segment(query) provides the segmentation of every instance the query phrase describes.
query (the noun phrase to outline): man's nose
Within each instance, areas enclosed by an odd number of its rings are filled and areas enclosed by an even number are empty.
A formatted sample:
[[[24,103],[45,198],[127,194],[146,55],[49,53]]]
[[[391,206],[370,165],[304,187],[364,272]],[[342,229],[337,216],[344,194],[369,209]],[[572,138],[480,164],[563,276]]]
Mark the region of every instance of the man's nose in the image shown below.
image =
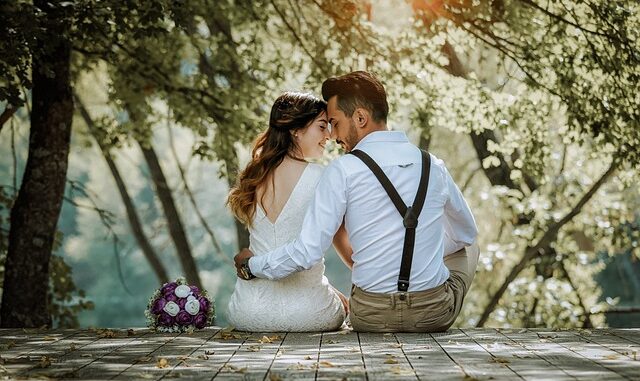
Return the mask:
[[[329,137],[330,139],[335,140],[337,137],[337,132],[336,130],[332,125],[329,130]]]

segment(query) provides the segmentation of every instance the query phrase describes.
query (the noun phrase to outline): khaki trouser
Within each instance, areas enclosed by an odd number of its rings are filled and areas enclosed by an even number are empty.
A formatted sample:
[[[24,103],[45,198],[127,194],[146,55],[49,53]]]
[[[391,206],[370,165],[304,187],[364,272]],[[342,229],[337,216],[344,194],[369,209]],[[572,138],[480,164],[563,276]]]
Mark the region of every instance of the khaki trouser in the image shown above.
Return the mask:
[[[446,331],[454,322],[461,310],[464,298],[471,284],[476,270],[479,252],[476,244],[444,257],[444,261],[450,272],[450,278],[438,287],[422,291],[410,292],[396,292],[390,294],[367,292],[353,284],[350,301],[350,320],[354,330],[361,332],[437,332]]]

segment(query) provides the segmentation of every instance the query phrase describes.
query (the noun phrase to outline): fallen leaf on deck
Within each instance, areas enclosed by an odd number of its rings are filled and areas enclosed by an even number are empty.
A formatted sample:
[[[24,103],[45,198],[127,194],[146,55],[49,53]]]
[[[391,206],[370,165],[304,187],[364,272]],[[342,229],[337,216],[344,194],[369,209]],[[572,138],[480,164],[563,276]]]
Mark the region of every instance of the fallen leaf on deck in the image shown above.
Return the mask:
[[[90,353],[84,353],[79,356],[83,357],[92,357],[94,356]]]
[[[71,351],[75,351],[77,348],[77,344],[75,343],[71,343],[69,349]]]
[[[604,358],[610,360],[614,360],[619,358],[619,355],[615,354],[610,354],[612,355],[608,355],[604,356]]]
[[[217,334],[216,335],[214,338],[219,338],[223,340],[230,340],[237,339],[241,339],[243,338],[240,334],[223,331],[222,331]]]
[[[403,346],[403,344],[397,343],[393,344],[391,344],[391,347],[398,348],[402,348]]]
[[[399,366],[395,366],[390,368],[391,372],[397,375],[407,376],[409,375],[413,375],[415,374],[413,370],[411,368],[407,368]]]
[[[278,374],[270,373],[269,376],[269,380],[272,381],[279,381],[283,380]]]
[[[320,361],[319,364],[320,366],[331,367],[335,367],[335,365],[328,361]]]
[[[214,355],[215,353],[215,351],[213,350],[205,350],[205,355]]]
[[[511,362],[508,359],[500,357],[495,357],[491,359],[488,361],[495,363],[506,364]]]
[[[7,350],[12,348],[16,346],[15,342],[13,341],[11,341],[6,344],[6,348]]]
[[[247,350],[252,352],[256,352],[261,350],[261,347],[257,345],[252,345],[247,348]]]
[[[223,370],[234,373],[245,373],[247,369],[247,367],[237,367],[233,365],[227,364],[225,364],[222,368]]]
[[[398,361],[392,358],[388,358],[383,362],[386,364],[397,364],[398,362]]]
[[[103,338],[115,338],[117,335],[115,331],[108,329],[99,329],[98,331],[97,329],[98,337]]]
[[[303,358],[306,360],[311,360],[312,358],[312,357],[308,355]]]
[[[350,330],[342,330],[338,332],[337,333],[337,334],[344,335],[348,334],[352,331]]]
[[[336,344],[340,342],[333,340],[329,339],[327,340],[323,340],[323,343],[330,344]]]
[[[164,358],[159,358],[156,364],[157,369],[158,368],[162,368],[161,369],[165,368],[169,366],[168,360]]]
[[[45,336],[44,335],[43,340],[52,341],[53,341],[60,339],[54,336]]]
[[[197,357],[198,359],[207,360],[209,359],[209,356],[205,354],[203,355],[198,355]]]
[[[38,364],[38,367],[42,368],[46,368],[51,366],[51,358],[47,356],[42,356]]]

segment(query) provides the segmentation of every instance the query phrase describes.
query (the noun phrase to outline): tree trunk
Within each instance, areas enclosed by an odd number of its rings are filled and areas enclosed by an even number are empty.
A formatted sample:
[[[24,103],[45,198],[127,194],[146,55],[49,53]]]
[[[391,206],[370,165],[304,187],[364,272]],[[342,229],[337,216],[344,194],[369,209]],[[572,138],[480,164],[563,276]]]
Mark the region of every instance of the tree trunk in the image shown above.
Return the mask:
[[[238,220],[239,219],[234,218],[234,220],[236,231],[238,247],[238,250],[249,247],[249,233],[247,229],[243,223]],[[226,159],[225,163],[227,171],[226,177],[230,188],[235,185],[238,172],[238,167],[237,158],[235,157],[232,159]]]
[[[36,51],[42,54],[34,54],[32,69],[32,98],[33,106],[29,142],[29,152],[21,187],[11,212],[8,254],[6,260],[4,286],[0,319],[0,327],[38,327],[51,325],[51,318],[48,312],[47,297],[49,286],[49,262],[64,194],[69,152],[73,110],[73,102],[70,81],[70,42],[67,37],[71,25],[62,8],[46,1],[36,0],[34,5],[42,11],[40,27],[45,31],[37,36]]]
[[[167,273],[157,254],[151,245],[144,231],[137,212],[129,194],[123,179],[107,147],[103,146],[98,136],[96,136],[96,127],[86,108],[78,96],[76,94],[75,99],[81,114],[90,131],[96,140],[107,163],[126,209],[127,217],[133,234],[145,257],[151,266],[161,284],[165,283],[169,281]]]
[[[169,229],[170,235],[173,241],[186,278],[189,284],[194,285],[202,289],[202,285],[200,279],[195,261],[192,255],[189,243],[179,214],[174,202],[172,194],[160,165],[159,160],[152,146],[146,148],[139,143],[152,178],[155,185],[158,197],[162,205]]]

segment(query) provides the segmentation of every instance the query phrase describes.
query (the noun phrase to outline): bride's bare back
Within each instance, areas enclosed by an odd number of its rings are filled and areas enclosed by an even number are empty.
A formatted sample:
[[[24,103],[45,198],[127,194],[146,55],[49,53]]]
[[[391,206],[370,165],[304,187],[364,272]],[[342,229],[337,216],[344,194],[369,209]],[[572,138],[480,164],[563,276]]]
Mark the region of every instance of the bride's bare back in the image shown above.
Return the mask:
[[[283,161],[273,172],[270,179],[260,188],[256,192],[258,204],[263,210],[271,223],[275,224],[301,177],[308,163],[292,159],[287,157]]]

